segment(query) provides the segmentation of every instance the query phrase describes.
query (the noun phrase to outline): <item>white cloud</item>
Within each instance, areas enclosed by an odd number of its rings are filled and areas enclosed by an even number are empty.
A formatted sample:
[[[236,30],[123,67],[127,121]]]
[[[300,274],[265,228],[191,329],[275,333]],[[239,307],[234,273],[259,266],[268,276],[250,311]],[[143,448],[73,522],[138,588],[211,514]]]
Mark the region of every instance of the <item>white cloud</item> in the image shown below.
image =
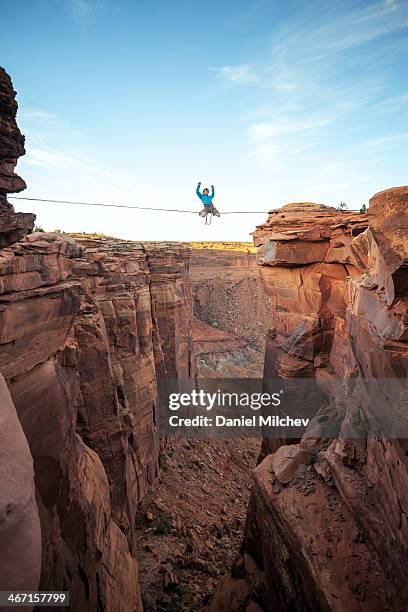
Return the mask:
[[[311,151],[329,151],[328,164],[332,149],[334,154],[346,148],[351,134],[355,143],[368,130],[375,130],[380,114],[389,113],[406,116],[406,92],[396,93],[392,88],[392,65],[394,61],[401,61],[407,45],[400,34],[408,25],[408,12],[405,0],[377,0],[368,4],[350,2],[342,11],[334,4],[322,2],[317,14],[315,3],[283,22],[271,33],[271,48],[269,57],[256,65],[262,104],[246,116],[247,125],[245,129],[251,148],[250,155],[263,167],[276,162],[277,157],[289,166],[298,163],[299,156],[306,155],[310,158]],[[388,137],[373,139],[370,145],[377,150],[394,146],[406,140],[403,133]],[[338,168],[327,168],[330,179],[341,174]],[[389,90],[394,92],[388,103],[384,95]],[[364,46],[377,40],[377,45]],[[349,69],[344,71],[348,61]]]
[[[54,169],[59,167],[70,168],[68,167],[81,169],[109,178],[113,178],[111,173],[106,169],[91,163],[82,158],[67,154],[60,150],[47,147],[29,146],[27,154],[25,158],[25,162],[30,165],[50,169]]]
[[[45,168],[53,168],[66,165],[68,161],[70,161],[68,156],[61,152],[47,150],[36,147],[30,147],[25,159],[25,162],[29,164]]]
[[[37,121],[37,120],[50,122],[54,123],[59,120],[59,117],[54,113],[39,109],[35,108],[26,107],[19,111],[19,117],[24,119]]]
[[[81,169],[99,175],[110,178],[110,174],[105,168],[89,161],[84,155],[76,153],[83,141],[83,133],[65,121],[56,113],[43,109],[28,107],[22,107],[19,111],[18,119],[26,139],[26,155],[23,159],[22,163],[47,169],[67,168],[71,169],[72,173]],[[67,150],[74,151],[70,155]]]
[[[216,74],[214,75],[218,78],[224,79],[230,82],[238,84],[244,84],[258,82],[259,78],[254,71],[250,64],[239,64],[237,65],[228,65],[217,67],[210,67],[210,70]]]
[[[319,64],[332,59],[335,55],[362,45],[380,37],[408,27],[408,18],[405,0],[401,2],[396,0],[380,0],[368,6],[338,12],[331,9],[329,5],[322,17],[322,21],[315,27],[294,21],[277,38],[274,42],[274,63],[281,62],[281,67],[290,66],[303,67],[315,63]]]
[[[26,136],[31,137],[36,141],[46,134],[49,136],[49,133],[67,136],[68,135],[78,136],[82,134],[79,130],[73,127],[56,113],[42,109],[30,107],[20,107],[18,113],[18,121],[22,131]]]
[[[408,140],[408,132],[404,132],[399,134],[392,134],[377,138],[361,144],[360,146],[379,149],[385,149],[391,147],[395,144],[399,142],[404,142]]]
[[[263,142],[274,138],[278,136],[293,134],[298,134],[305,132],[317,130],[324,127],[330,123],[329,119],[317,119],[297,121],[288,118],[272,122],[265,122],[252,124],[248,130],[251,140],[254,142]]]

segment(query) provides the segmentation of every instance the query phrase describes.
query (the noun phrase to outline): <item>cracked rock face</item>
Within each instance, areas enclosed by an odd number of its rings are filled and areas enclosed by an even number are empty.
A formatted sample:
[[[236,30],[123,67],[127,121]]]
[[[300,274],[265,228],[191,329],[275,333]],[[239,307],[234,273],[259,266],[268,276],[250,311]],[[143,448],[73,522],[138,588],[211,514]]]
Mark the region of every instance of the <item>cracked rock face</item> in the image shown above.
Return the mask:
[[[317,413],[311,424],[312,437],[304,435],[302,439],[264,439],[246,522],[243,565],[232,575],[247,586],[246,600],[235,609],[249,610],[253,602],[266,611],[283,611],[405,610],[408,604],[407,547],[408,482],[407,443],[404,438],[380,436],[367,437],[360,432],[350,435],[357,416],[365,412],[366,385],[388,379],[397,380],[403,395],[408,371],[408,187],[401,187],[378,193],[371,199],[368,216],[309,203],[291,204],[271,212],[266,223],[258,227],[254,234],[264,291],[274,302],[265,355],[265,376],[287,379],[314,378],[331,399],[328,405],[316,405]],[[406,414],[396,413],[394,404],[381,390],[381,404],[395,425],[406,419]],[[234,589],[226,582],[215,598],[211,610],[222,610],[218,602],[231,599]],[[337,428],[337,437],[324,437],[320,417],[333,419]]]
[[[104,240],[75,240],[67,236],[35,233],[0,251],[0,370],[5,378],[33,457],[37,502],[41,521],[42,541],[41,589],[70,589],[73,610],[141,610],[134,522],[137,507],[157,473],[160,444],[156,421],[156,411],[169,379],[175,381],[195,378],[195,365],[190,334],[192,323],[192,301],[188,270],[189,250],[180,245],[157,245]]]
[[[157,474],[160,445],[156,414],[167,392],[170,379],[173,387],[195,379],[195,361],[191,336],[192,318],[192,293],[188,275],[189,249],[179,244],[147,244],[105,239],[74,238],[62,234],[30,233],[35,215],[15,213],[4,194],[25,189],[25,183],[13,172],[18,157],[24,153],[24,140],[15,122],[17,104],[9,76],[0,69],[0,423],[1,488],[0,493],[0,579],[3,589],[70,590],[71,609],[81,611],[105,610],[123,612],[142,610],[135,539],[135,516],[138,505]]]
[[[28,213],[16,213],[13,207],[6,199],[7,193],[15,193],[26,189],[26,183],[14,171],[19,157],[25,154],[24,139],[16,123],[17,103],[15,98],[16,94],[9,76],[1,66],[0,69],[0,248],[17,241],[32,230],[34,225],[35,215]]]

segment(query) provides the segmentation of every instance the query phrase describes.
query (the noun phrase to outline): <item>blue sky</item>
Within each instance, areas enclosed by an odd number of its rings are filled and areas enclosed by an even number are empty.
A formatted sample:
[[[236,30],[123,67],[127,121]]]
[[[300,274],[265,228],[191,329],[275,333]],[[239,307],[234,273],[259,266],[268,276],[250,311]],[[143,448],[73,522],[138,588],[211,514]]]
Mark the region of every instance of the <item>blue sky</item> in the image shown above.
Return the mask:
[[[351,208],[359,208],[375,191],[406,183],[408,128],[408,0],[315,0],[224,0],[200,2],[192,0],[18,0],[3,7],[0,62],[13,78],[19,101],[18,121],[27,141],[27,155],[19,161],[18,170],[28,183],[27,196],[88,201],[117,202],[158,207],[200,209],[194,191],[197,180],[216,186],[216,203],[220,210],[267,210],[291,201],[314,201],[332,204],[346,201]],[[18,209],[36,212],[38,223],[48,230],[96,231],[131,239],[184,240],[245,240],[266,215],[228,215],[205,228],[199,216],[15,202]]]

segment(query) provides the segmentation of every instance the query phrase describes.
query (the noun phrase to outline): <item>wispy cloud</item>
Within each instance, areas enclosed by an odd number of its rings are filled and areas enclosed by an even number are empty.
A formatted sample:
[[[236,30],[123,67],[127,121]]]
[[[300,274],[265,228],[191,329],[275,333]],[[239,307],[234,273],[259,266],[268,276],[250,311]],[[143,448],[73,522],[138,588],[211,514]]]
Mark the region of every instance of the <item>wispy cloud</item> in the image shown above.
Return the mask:
[[[108,18],[121,12],[128,2],[128,0],[63,0],[65,3],[70,16],[84,34],[98,21]],[[127,24],[124,24],[124,29],[128,28]]]
[[[265,50],[263,62],[257,57],[256,79],[252,80],[263,99],[257,110],[246,113],[249,124],[244,128],[250,145],[250,155],[263,167],[276,166],[276,160],[290,164],[301,151],[320,150],[324,152],[328,146],[335,163],[338,152],[355,143],[361,132],[361,142],[367,142],[366,132],[370,132],[379,137],[370,139],[377,152],[383,147],[388,148],[405,140],[404,134],[382,135],[380,117],[386,114],[396,117],[406,118],[406,84],[402,91],[398,91],[398,82],[393,83],[393,65],[398,66],[403,60],[408,44],[402,33],[408,28],[408,6],[405,0],[378,0],[372,3],[349,2],[341,6],[316,0],[294,15],[289,16],[271,31],[269,52]],[[252,67],[250,61],[243,66]]]
[[[66,122],[56,113],[43,109],[28,107],[20,107],[18,119],[26,139],[26,154],[22,163],[47,169],[54,169],[63,167],[71,169],[73,175],[77,169],[85,170],[94,174],[111,178],[110,172],[105,168],[88,160],[85,155],[77,153],[82,143],[83,133],[75,127]]]
[[[25,107],[19,111],[19,117],[24,119],[33,120],[37,120],[50,122],[54,122],[59,121],[58,116],[54,113],[39,109],[35,108]]]
[[[404,142],[408,140],[408,132],[402,132],[404,133],[391,134],[376,138],[359,144],[359,147],[362,147],[370,149],[377,149],[384,150],[388,149],[401,142]]]
[[[82,31],[87,31],[91,22],[93,8],[95,3],[90,0],[66,0],[70,12],[73,18],[80,27]]]
[[[48,169],[54,169],[62,167],[68,169],[75,170],[75,168],[85,170],[94,174],[108,178],[112,178],[112,174],[107,170],[87,161],[82,158],[67,154],[60,150],[50,148],[35,146],[30,146],[24,162],[30,165]]]
[[[282,61],[290,61],[291,67],[310,65],[316,62],[321,62],[337,54],[363,45],[380,37],[408,27],[408,14],[405,0],[381,0],[365,6],[361,5],[348,10],[345,6],[341,11],[336,10],[336,5],[328,5],[322,12],[320,21],[313,27],[300,21],[294,20],[287,25],[276,38],[274,48],[276,55]],[[300,49],[304,49],[302,53],[298,53]]]
[[[18,120],[22,127],[22,130],[26,133],[36,133],[44,135],[48,135],[52,132],[54,134],[65,135],[70,134],[76,136],[82,135],[80,131],[72,126],[66,121],[61,118],[58,114],[42,109],[30,107],[21,107],[18,112]]]
[[[66,165],[71,162],[72,158],[61,152],[44,149],[37,147],[31,146],[27,154],[25,161],[30,165],[32,165],[50,169]]]
[[[218,67],[210,67],[210,70],[214,73],[216,77],[237,84],[244,84],[258,82],[259,78],[253,69],[251,65],[247,64],[240,64],[236,65],[226,65]]]
[[[249,133],[251,140],[256,143],[272,139],[278,136],[295,134],[298,135],[303,132],[309,132],[317,130],[324,127],[330,123],[330,119],[315,119],[298,121],[294,121],[287,118],[272,122],[256,123],[250,126]]]
[[[297,163],[300,157],[305,155],[316,149],[325,133],[325,128],[332,122],[330,117],[312,117],[304,119],[292,119],[288,116],[282,116],[272,121],[254,123],[249,126],[248,133],[251,145],[250,157],[256,161],[261,168],[272,171],[284,165],[288,166]]]

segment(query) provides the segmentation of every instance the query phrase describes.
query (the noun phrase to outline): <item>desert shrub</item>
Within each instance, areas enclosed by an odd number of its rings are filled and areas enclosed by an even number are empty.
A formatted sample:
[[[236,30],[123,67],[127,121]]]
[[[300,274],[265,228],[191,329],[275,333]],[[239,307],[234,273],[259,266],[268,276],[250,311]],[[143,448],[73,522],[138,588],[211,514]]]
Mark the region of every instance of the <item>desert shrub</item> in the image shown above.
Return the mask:
[[[164,513],[160,513],[156,530],[156,534],[159,535],[165,535],[163,536],[169,535],[171,530],[171,526],[169,521],[167,517]]]

